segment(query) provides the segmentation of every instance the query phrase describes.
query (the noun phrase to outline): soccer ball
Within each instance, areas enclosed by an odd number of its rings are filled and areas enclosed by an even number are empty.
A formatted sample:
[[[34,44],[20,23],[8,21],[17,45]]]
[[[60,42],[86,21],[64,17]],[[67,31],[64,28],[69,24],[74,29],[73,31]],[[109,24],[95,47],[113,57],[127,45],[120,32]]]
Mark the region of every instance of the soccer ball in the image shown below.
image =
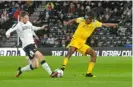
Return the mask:
[[[63,77],[63,70],[62,70],[59,68],[57,68],[57,70],[56,68],[54,72],[58,72],[57,73],[56,77]]]

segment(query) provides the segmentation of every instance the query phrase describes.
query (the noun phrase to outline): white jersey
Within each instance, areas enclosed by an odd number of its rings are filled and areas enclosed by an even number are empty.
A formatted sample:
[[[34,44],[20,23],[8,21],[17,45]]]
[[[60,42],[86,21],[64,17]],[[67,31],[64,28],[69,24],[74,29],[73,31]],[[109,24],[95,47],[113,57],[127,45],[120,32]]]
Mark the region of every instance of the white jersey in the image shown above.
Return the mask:
[[[40,27],[36,27],[34,26],[28,21],[25,25],[23,22],[19,22],[15,25],[13,25],[13,27],[9,29],[6,33],[6,35],[8,35],[12,32],[16,30],[16,31],[18,35],[18,36],[22,42],[22,46],[23,48],[28,45],[30,44],[34,44],[33,34],[33,30],[37,30],[41,28]]]

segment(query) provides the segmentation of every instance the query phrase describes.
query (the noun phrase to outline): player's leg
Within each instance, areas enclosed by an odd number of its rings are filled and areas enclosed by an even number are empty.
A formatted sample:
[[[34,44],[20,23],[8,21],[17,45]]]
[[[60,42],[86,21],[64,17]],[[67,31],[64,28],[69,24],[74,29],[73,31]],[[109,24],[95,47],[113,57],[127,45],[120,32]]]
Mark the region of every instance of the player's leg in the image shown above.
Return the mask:
[[[85,55],[89,54],[91,58],[90,60],[90,64],[89,62],[87,73],[86,76],[90,77],[94,77],[96,76],[92,75],[92,70],[95,64],[96,60],[96,54],[94,50],[90,47],[88,45],[84,44],[78,51],[84,55]]]
[[[31,63],[26,66],[21,68],[21,70],[22,72],[32,70],[38,68],[39,64],[38,66],[38,60],[35,58],[34,58],[30,60]]]
[[[48,65],[44,59],[42,54],[38,51],[37,50],[34,44],[33,44],[26,46],[24,49],[24,50],[29,57],[32,63],[33,64],[30,64],[26,66],[21,68],[20,66],[18,69],[18,73],[17,71],[16,77],[19,77],[22,73],[22,72],[26,71],[33,70],[33,69],[38,67],[38,63],[37,58],[41,63],[42,67],[49,73],[50,76],[52,72]]]
[[[28,64],[31,64],[31,61],[28,56],[25,56],[25,60],[26,59]]]
[[[86,76],[89,77],[95,77],[92,73],[92,71],[94,67],[96,60],[96,55],[95,51],[91,48],[88,48],[86,52],[86,54],[89,54],[91,58],[90,61],[90,63],[89,63],[87,72]]]
[[[77,50],[77,48],[72,46],[70,46],[68,50],[68,52],[63,61],[63,63],[61,69],[64,71],[65,68],[68,62],[68,61],[73,53]]]
[[[68,61],[73,53],[77,50],[77,48],[72,46],[70,46],[68,50],[68,52],[63,61],[63,63],[61,69],[64,71],[68,62]],[[51,75],[51,77],[56,77],[57,72],[53,72]]]
[[[32,64],[32,62],[29,57],[30,56],[26,56],[25,59],[26,59],[28,64]],[[39,62],[37,58],[35,58],[35,61],[37,61],[37,65],[38,63]],[[38,65],[38,66],[39,66],[40,65]]]
[[[31,60],[31,63],[34,69],[38,68],[39,67],[38,60],[35,56],[34,59]]]
[[[23,72],[32,70],[36,69],[39,65],[38,64],[38,60],[36,58],[32,58],[31,60],[30,58],[30,63],[27,65],[23,67],[19,67],[17,72],[16,77],[19,77],[22,73]]]
[[[51,69],[44,58],[44,56],[40,53],[42,52],[37,51],[35,52],[35,56],[40,62],[42,67],[47,71],[50,76],[52,73]]]
[[[27,59],[28,64],[32,64],[32,62],[27,54],[25,57],[26,61]],[[37,58],[34,59],[39,62]],[[37,45],[34,46],[37,48]]]
[[[25,58],[27,60],[28,64],[32,64],[32,62],[28,55],[26,55]],[[35,45],[36,50],[37,49],[37,45]],[[39,62],[37,58],[34,59]]]
[[[61,67],[62,70],[64,71],[66,67],[66,66],[68,63],[68,61],[73,53],[82,45],[78,44],[80,43],[79,39],[73,38],[70,43],[67,47],[68,47],[68,52],[66,56],[64,58],[63,63]],[[55,73],[51,73],[53,74],[50,76],[55,77],[56,77],[56,72],[53,72]]]
[[[72,39],[69,45],[68,46],[68,52],[63,61],[63,63],[61,68],[64,72],[64,68],[65,69],[68,62],[68,61],[73,53],[78,49],[80,45],[79,44],[79,40],[78,39],[72,38]]]

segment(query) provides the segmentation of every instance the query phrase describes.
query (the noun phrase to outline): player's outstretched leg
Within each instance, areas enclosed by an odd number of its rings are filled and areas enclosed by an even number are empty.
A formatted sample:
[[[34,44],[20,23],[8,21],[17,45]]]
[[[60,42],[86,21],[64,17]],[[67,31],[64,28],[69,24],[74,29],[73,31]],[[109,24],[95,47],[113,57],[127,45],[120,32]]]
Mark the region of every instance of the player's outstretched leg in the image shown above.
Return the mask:
[[[50,76],[52,73],[51,69],[45,60],[43,55],[38,51],[36,51],[35,56],[40,62],[42,67],[47,71]]]
[[[16,77],[18,77],[22,74],[21,67],[18,67],[18,71],[17,72]]]
[[[77,48],[70,46],[70,47],[67,54],[64,59],[63,62],[62,67],[61,65],[61,70],[63,70],[64,71],[68,62],[68,61],[73,53],[77,50]],[[51,77],[56,77],[57,73],[58,72],[53,72],[51,75]]]
[[[26,66],[21,68],[22,67],[19,67],[17,72],[16,77],[18,77],[23,73],[21,72],[29,71],[35,69],[39,66],[38,64],[38,60],[35,58],[31,60],[30,59],[31,63],[27,65]]]
[[[96,60],[96,55],[95,51],[91,48],[88,48],[86,52],[87,55],[88,53],[91,57],[90,64],[89,62],[88,69],[86,75],[86,77],[96,77],[96,76],[92,74],[92,71],[94,67]]]
[[[64,59],[63,62],[61,69],[64,71],[68,62],[68,58],[69,60],[71,56],[77,49],[77,48],[70,46],[70,47],[67,54]]]

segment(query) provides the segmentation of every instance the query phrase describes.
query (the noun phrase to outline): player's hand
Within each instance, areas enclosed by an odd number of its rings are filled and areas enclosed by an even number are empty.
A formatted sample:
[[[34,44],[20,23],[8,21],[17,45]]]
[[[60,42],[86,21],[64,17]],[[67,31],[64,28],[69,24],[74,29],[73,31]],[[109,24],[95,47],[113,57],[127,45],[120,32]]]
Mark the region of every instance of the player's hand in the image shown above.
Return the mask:
[[[9,40],[10,37],[10,34],[7,34],[6,32],[6,36]]]
[[[63,22],[65,26],[68,25],[68,22],[65,21]]]
[[[44,25],[40,28],[43,29],[47,26],[45,25]]]
[[[38,40],[39,42],[39,38],[38,37],[34,37]]]

